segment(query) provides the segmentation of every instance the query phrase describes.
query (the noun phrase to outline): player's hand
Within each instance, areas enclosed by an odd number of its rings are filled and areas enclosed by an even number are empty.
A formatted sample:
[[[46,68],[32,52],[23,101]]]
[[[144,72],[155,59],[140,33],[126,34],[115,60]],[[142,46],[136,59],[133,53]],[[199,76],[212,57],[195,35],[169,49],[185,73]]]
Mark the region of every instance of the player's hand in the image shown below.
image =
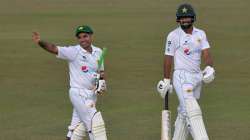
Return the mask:
[[[40,34],[37,32],[33,32],[32,37],[33,42],[37,44],[39,43],[40,39]]]
[[[167,92],[170,93],[174,92],[173,91],[173,87],[171,83],[170,84],[170,79],[164,79],[160,81],[159,81],[157,85],[157,90],[162,98],[165,98]]]
[[[206,66],[204,70],[202,71],[203,77],[203,82],[206,83],[211,83],[215,78],[215,72],[214,68],[210,66]]]
[[[98,94],[103,94],[107,89],[105,80],[101,79],[98,81],[98,85],[97,83],[95,93]]]

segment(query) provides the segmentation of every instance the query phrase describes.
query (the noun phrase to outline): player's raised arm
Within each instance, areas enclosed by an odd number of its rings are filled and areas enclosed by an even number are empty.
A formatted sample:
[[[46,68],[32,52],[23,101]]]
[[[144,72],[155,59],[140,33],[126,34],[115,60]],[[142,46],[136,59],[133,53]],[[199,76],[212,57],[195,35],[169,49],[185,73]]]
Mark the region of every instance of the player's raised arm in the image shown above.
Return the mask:
[[[34,43],[35,43],[47,51],[54,54],[58,54],[58,48],[56,47],[57,46],[51,43],[45,42],[47,41],[42,41],[40,38],[40,34],[37,32],[33,32],[32,39]]]

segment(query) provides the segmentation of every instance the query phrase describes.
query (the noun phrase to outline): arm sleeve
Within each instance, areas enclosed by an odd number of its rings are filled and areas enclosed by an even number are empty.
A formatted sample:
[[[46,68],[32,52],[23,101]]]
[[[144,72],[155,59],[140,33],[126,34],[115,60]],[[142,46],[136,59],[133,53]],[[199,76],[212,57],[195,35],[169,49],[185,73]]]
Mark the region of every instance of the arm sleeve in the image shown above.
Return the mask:
[[[206,36],[206,34],[203,30],[202,35],[201,44],[202,50],[210,48],[210,46]]]
[[[64,59],[64,60],[73,61],[76,57],[78,50],[77,52],[77,48],[73,47],[63,47],[57,46],[58,50],[57,58]]]
[[[165,55],[167,55],[174,56],[175,50],[175,42],[173,34],[170,33],[167,38],[166,40],[165,49]]]

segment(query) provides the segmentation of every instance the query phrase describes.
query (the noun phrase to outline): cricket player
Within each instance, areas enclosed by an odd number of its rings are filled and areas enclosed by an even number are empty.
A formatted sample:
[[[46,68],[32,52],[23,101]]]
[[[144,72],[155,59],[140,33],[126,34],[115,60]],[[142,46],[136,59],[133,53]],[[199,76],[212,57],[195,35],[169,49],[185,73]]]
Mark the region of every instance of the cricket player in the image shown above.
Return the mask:
[[[76,29],[75,35],[79,44],[74,46],[64,47],[57,46],[53,43],[49,43],[40,39],[40,34],[34,31],[32,38],[35,43],[50,53],[55,54],[57,58],[63,59],[68,62],[70,79],[70,86],[69,95],[71,102],[73,106],[73,112],[71,124],[69,127],[69,131],[66,138],[68,140],[82,140],[86,132],[88,135],[90,140],[107,140],[106,132],[103,119],[101,113],[97,111],[95,106],[97,98],[97,94],[102,94],[106,90],[106,86],[104,78],[104,65],[101,66],[100,70],[98,70],[98,60],[102,54],[102,50],[96,47],[92,44],[93,38],[93,30],[88,26],[84,25],[80,26]]]
[[[175,124],[175,129],[174,134],[172,140],[188,140],[188,135],[190,132],[194,140],[209,140],[205,127],[202,116],[202,112],[200,107],[197,101],[200,97],[202,83],[209,83],[213,81],[215,77],[215,71],[213,67],[213,62],[209,51],[210,47],[206,35],[204,31],[193,26],[193,24],[196,20],[196,15],[194,10],[191,5],[186,3],[180,5],[177,10],[176,15],[176,20],[179,26],[168,34],[165,48],[164,69],[164,79],[159,82],[157,86],[158,91],[163,98],[165,97],[166,93],[172,91],[172,87],[170,78],[171,76],[171,66],[174,62],[174,70],[172,78],[173,80],[173,85],[179,99],[178,114]],[[205,68],[202,72],[200,68],[201,60],[201,55],[204,59],[205,64]]]

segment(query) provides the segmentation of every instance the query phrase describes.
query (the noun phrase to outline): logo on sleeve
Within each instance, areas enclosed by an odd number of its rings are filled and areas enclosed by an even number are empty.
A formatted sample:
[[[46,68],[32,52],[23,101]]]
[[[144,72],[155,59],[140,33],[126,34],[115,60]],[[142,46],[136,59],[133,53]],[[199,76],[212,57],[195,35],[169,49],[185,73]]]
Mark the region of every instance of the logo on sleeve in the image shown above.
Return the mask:
[[[90,69],[86,66],[82,66],[81,69],[83,72],[87,73],[89,70]]]
[[[169,46],[173,43],[171,41],[168,41],[168,46]]]
[[[167,52],[170,52],[170,50],[172,42],[170,41],[168,41],[167,44],[168,44],[167,48]]]

